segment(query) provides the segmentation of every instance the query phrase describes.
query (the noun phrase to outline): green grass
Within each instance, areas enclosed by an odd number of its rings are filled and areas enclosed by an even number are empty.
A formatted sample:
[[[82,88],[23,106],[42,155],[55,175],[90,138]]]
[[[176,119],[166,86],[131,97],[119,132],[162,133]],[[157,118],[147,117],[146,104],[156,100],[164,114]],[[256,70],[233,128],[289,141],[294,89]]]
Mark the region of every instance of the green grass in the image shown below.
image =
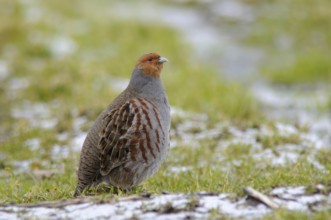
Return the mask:
[[[313,2],[308,0],[295,0],[286,2],[277,0],[271,2],[267,1],[259,0],[257,1],[251,1],[251,4],[257,4],[260,8],[256,22],[253,24],[252,33],[248,40],[253,45],[260,46],[266,50],[268,54],[261,71],[266,78],[275,83],[287,84],[310,83],[314,83],[321,82],[331,84],[331,63],[329,62],[331,43],[331,28],[331,15],[328,10],[331,6],[331,2],[327,0],[318,0]]]
[[[318,220],[322,220],[329,219],[331,214],[331,212],[330,210],[326,210],[317,212],[315,212],[308,214],[304,212],[293,211],[289,211],[285,209],[280,209],[282,210],[279,210],[262,218],[262,219],[267,220],[284,220],[282,219],[293,220],[299,219],[306,220],[312,220],[310,219]]]
[[[299,134],[292,134],[288,136],[275,135],[269,136],[264,136],[258,137],[258,141],[262,143],[263,148],[269,148],[276,147],[283,144],[300,144],[301,140]]]
[[[155,177],[148,180],[144,187],[153,192],[159,193],[160,189],[173,192],[183,192],[190,193],[200,191],[229,193],[233,193],[237,195],[243,195],[242,187],[250,186],[264,192],[268,192],[273,188],[279,186],[307,186],[321,183],[328,184],[329,178],[325,172],[316,168],[307,161],[304,157],[295,163],[282,166],[277,166],[273,165],[268,161],[262,158],[258,160],[249,155],[244,149],[250,150],[248,146],[237,148],[241,151],[233,150],[233,146],[231,145],[223,151],[218,151],[214,152],[210,149],[203,149],[200,148],[194,149],[187,147],[183,147],[172,149],[166,164],[162,167],[161,171],[157,173]],[[185,172],[174,173],[170,171],[170,167],[178,167],[179,165],[193,168]],[[181,154],[180,158],[175,156]],[[208,146],[203,147],[208,148]]]
[[[32,174],[10,175],[5,178],[1,177],[1,182],[7,186],[0,189],[1,198],[0,203],[34,203],[42,201],[47,201],[60,199],[64,198],[68,198],[72,197],[72,192],[76,179],[75,173],[73,167],[67,167],[64,173],[54,175],[50,178],[43,179],[39,179]],[[67,164],[71,164],[68,161]]]
[[[297,56],[295,61],[292,63],[283,67],[278,67],[274,69],[273,68],[265,67],[262,71],[271,81],[283,84],[310,83],[315,83],[322,82],[331,83],[331,65],[329,61],[329,56],[330,54],[326,54],[314,51],[311,51]]]

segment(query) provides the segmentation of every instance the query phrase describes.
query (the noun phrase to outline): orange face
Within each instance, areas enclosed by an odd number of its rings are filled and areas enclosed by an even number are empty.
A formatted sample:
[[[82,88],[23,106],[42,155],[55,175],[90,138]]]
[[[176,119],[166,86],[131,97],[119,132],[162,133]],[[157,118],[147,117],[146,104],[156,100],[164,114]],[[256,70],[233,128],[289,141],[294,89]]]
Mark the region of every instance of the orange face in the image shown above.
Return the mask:
[[[163,67],[163,63],[167,61],[167,59],[162,57],[156,53],[148,53],[139,58],[138,62],[136,63],[135,67],[139,69],[142,69],[144,73],[155,77],[159,77],[162,69]]]

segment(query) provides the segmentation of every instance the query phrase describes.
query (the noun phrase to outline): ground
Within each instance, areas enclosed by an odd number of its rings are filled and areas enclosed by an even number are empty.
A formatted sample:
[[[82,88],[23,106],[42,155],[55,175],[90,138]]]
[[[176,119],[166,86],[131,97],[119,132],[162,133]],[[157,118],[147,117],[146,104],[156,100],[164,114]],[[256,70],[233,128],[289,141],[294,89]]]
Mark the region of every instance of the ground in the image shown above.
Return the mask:
[[[114,215],[119,219],[183,219],[188,218],[219,219],[238,218],[287,219],[325,219],[331,215],[331,160],[331,131],[330,108],[331,65],[329,61],[331,44],[331,15],[327,10],[331,6],[328,0],[308,1],[294,0],[290,2],[256,0],[228,1],[168,1],[161,3],[125,1],[74,1],[4,0],[0,9],[0,181],[4,187],[0,188],[0,219],[33,218],[106,218]],[[126,86],[135,62],[140,55],[154,50],[171,61],[164,66],[162,78],[169,97],[172,119],[170,153],[158,173],[128,194],[121,192],[117,195],[107,193],[100,187],[87,193],[101,195],[97,197],[88,196],[75,200],[71,200],[77,179],[76,173],[80,150],[87,131],[96,117]],[[272,209],[243,192],[244,187],[251,187],[271,198],[280,207]]]

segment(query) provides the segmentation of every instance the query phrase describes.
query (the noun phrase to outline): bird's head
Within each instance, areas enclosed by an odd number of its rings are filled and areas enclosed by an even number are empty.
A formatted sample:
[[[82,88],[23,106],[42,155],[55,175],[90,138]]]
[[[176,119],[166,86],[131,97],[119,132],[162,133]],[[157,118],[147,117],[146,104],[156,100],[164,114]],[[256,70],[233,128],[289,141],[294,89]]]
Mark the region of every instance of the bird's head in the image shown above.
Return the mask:
[[[142,73],[155,77],[159,77],[161,73],[161,71],[163,67],[163,63],[169,61],[165,58],[160,56],[159,54],[155,53],[147,53],[149,54],[145,54],[139,58],[135,66],[135,68],[140,69],[144,72]]]

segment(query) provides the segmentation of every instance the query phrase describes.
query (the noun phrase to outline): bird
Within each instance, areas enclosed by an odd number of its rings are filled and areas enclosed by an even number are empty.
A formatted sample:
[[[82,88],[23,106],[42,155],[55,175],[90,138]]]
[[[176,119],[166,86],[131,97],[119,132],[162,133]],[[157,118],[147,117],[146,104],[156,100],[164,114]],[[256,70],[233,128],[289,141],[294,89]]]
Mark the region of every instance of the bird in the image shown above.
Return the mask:
[[[161,57],[158,53],[153,52],[142,55],[138,60],[134,68],[127,88],[112,101],[105,110],[100,113],[89,130],[83,144],[80,156],[79,167],[77,172],[78,180],[76,188],[74,193],[74,197],[81,195],[83,191],[104,182],[116,189],[129,190],[138,185],[154,174],[158,170],[165,158],[169,150],[170,140],[169,141],[171,119],[170,114],[170,106],[168,102],[168,98],[160,76],[163,68],[163,64],[168,61],[165,57]]]

